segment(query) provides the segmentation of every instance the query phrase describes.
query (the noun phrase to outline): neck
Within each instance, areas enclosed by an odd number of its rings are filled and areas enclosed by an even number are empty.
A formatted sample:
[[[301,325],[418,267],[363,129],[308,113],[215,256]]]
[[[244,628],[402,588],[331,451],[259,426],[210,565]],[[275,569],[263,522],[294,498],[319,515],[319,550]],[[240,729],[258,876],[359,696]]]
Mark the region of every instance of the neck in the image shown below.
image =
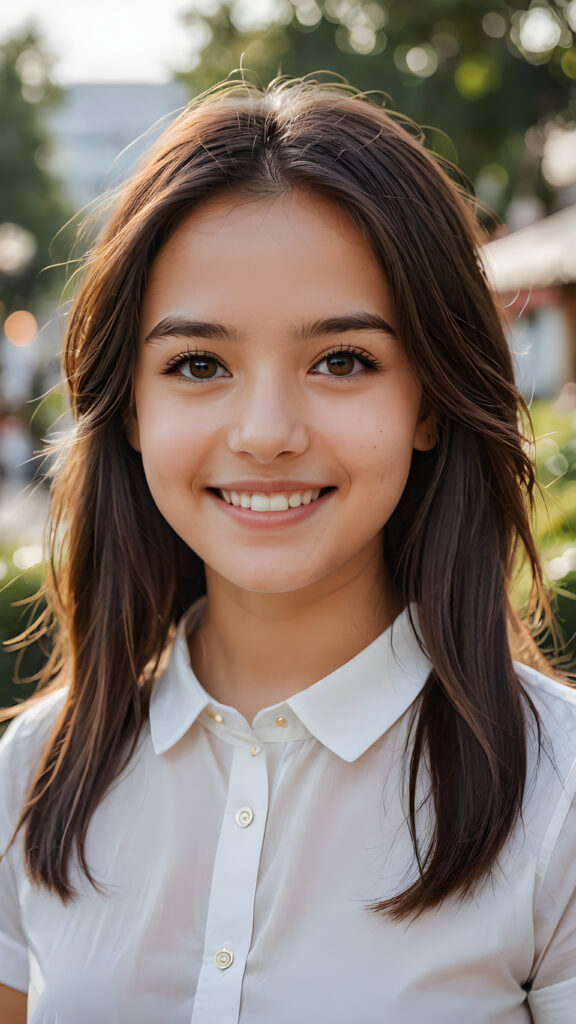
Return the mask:
[[[199,680],[212,697],[222,703],[237,708],[249,722],[259,710],[284,700],[327,675],[356,655],[390,625],[402,609],[402,602],[381,571],[373,572],[373,561],[352,579],[333,581],[330,588],[318,586],[283,594],[263,594],[243,591],[207,569],[207,604],[205,614],[197,630],[189,639],[192,665]]]

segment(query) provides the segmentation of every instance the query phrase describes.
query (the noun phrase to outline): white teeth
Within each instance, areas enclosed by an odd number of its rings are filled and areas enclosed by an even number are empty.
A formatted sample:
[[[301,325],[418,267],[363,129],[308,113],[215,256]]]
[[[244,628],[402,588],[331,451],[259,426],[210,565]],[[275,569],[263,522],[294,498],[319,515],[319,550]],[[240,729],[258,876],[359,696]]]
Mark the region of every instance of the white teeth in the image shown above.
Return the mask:
[[[251,494],[244,492],[236,492],[221,489],[219,493],[228,504],[258,512],[270,512],[285,511],[291,508],[297,508],[301,505],[307,505],[319,498],[321,488],[307,490],[303,492],[265,494],[259,493]]]
[[[270,501],[268,497],[260,494],[256,494],[252,496],[251,503],[251,509],[254,511],[270,511]]]
[[[288,498],[283,494],[277,494],[271,496],[270,501],[270,511],[284,511],[288,510],[289,506]]]

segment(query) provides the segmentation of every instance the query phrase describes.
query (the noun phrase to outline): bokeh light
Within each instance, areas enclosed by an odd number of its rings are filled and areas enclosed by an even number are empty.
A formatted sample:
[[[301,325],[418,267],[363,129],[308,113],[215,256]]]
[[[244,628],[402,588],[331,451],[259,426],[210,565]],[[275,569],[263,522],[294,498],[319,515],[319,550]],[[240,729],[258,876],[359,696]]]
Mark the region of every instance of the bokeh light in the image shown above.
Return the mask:
[[[521,45],[526,52],[536,54],[545,53],[553,49],[559,43],[562,32],[561,27],[551,11],[547,8],[541,7],[534,7],[525,13],[520,20],[519,36]]]
[[[556,188],[567,187],[576,182],[576,127],[561,125],[550,125],[547,131],[543,147],[542,168],[543,176],[549,184]]]
[[[505,35],[506,29],[506,21],[503,15],[497,12],[492,11],[485,14],[482,20],[482,27],[485,34],[492,38],[501,38]]]
[[[384,8],[375,3],[368,3],[363,6],[363,10],[365,15],[368,19],[374,29],[379,30],[383,28],[388,23],[388,11]]]
[[[0,272],[16,276],[24,270],[35,256],[37,249],[37,240],[32,233],[20,225],[9,222],[0,223]]]
[[[44,97],[48,81],[48,73],[44,59],[35,49],[31,48],[22,52],[16,61],[15,68],[22,82],[22,93],[27,102],[38,102]]]
[[[318,24],[322,18],[322,12],[315,0],[301,0],[296,7],[296,17],[299,23],[305,27],[312,27]]]
[[[420,77],[429,77],[434,74],[438,66],[438,57],[434,49],[427,45],[411,47],[405,55],[405,62],[409,70],[414,74]]]
[[[560,62],[562,70],[566,76],[572,79],[576,79],[576,47],[572,47],[562,54]]]
[[[485,95],[499,86],[501,82],[501,73],[499,67],[489,54],[478,54],[477,56],[466,59],[460,62],[455,70],[454,77],[456,88],[465,99],[472,100],[480,99]]]
[[[565,549],[560,556],[553,558],[548,562],[547,569],[548,575],[551,580],[560,580],[571,572],[576,571],[576,547],[570,546]]]
[[[12,557],[15,566],[23,572],[41,563],[43,555],[41,544],[37,543],[20,547],[14,553]]]
[[[377,38],[376,33],[370,25],[360,24],[352,26],[349,33],[350,45],[354,51],[360,54],[369,54],[375,49]]]
[[[9,315],[6,319],[3,327],[6,338],[13,345],[17,347],[24,347],[34,340],[38,332],[38,324],[33,314],[25,310],[18,310]]]

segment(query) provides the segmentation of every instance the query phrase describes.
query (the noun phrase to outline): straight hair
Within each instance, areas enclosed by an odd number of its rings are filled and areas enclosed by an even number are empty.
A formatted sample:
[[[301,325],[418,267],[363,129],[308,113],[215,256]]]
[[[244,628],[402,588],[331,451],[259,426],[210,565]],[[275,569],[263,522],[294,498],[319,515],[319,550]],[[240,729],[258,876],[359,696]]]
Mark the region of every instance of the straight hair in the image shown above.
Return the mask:
[[[511,355],[497,307],[478,256],[479,234],[473,200],[426,147],[414,126],[346,85],[278,79],[264,91],[244,81],[223,84],[192,103],[170,126],[120,194],[108,224],[86,259],[82,282],[69,317],[62,362],[75,426],[57,461],[52,489],[44,613],[30,628],[25,640],[50,632],[53,647],[35,698],[66,684],[64,703],[29,789],[16,831],[23,827],[26,864],[31,879],[69,901],[75,894],[69,871],[73,853],[95,886],[85,854],[86,829],[99,803],[132,756],[146,715],[151,684],[180,616],[205,589],[204,565],[163,519],[150,494],[140,457],[128,444],[124,425],[130,410],[140,310],[150,264],[179,223],[206,200],[232,193],[266,198],[299,189],[329,199],[354,218],[384,269],[394,302],[399,336],[438,426],[438,443],[433,453],[415,453],[406,489],[385,530],[382,556],[406,604],[417,604],[420,640],[433,666],[413,713],[407,760],[407,815],[419,874],[404,890],[373,905],[399,919],[436,907],[450,896],[465,897],[486,881],[520,814],[527,770],[527,731],[537,716],[515,673],[507,634],[513,622],[507,588],[520,548],[531,569],[536,614],[545,606],[540,564],[529,524],[535,476],[520,424],[530,418],[515,385]],[[417,782],[426,779],[435,828],[423,847],[417,828]]]

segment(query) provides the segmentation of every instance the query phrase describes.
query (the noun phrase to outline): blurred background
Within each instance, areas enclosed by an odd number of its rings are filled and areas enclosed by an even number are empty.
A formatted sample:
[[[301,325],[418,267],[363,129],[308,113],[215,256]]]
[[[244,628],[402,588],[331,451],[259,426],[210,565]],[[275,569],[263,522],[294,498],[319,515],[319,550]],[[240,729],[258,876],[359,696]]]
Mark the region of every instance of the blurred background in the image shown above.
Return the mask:
[[[336,72],[361,89],[384,91],[388,104],[424,125],[427,145],[456,166],[478,198],[486,232],[485,263],[505,310],[520,387],[531,407],[536,433],[535,462],[546,499],[537,500],[536,530],[570,659],[576,654],[576,274],[576,0],[540,0],[503,3],[498,0],[204,0],[97,0],[16,0],[0,7],[0,642],[21,631],[30,613],[20,603],[38,588],[41,576],[42,534],[47,512],[47,488],[41,452],[69,423],[60,381],[59,355],[75,265],[99,224],[97,198],[120,183],[162,128],[188,100],[242,66],[249,76],[265,84],[278,74],[300,75],[321,70]],[[32,647],[17,667],[15,653],[0,652],[0,705],[29,692],[25,686],[14,690],[13,675],[32,676],[42,662],[42,652]],[[519,575],[517,601],[524,601],[526,580]]]

